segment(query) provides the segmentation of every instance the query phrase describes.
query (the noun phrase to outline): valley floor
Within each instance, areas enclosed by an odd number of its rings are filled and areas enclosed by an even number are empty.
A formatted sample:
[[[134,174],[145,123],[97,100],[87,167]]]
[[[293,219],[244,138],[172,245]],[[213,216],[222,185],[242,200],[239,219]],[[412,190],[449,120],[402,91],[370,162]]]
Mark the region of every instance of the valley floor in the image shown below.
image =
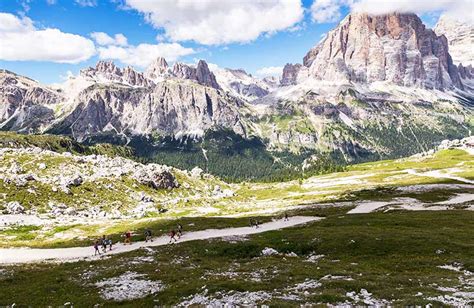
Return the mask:
[[[0,305],[65,306],[94,306],[151,307],[155,305],[243,305],[298,306],[302,304],[316,304],[415,305],[440,304],[458,306],[472,305],[474,300],[474,242],[472,236],[473,211],[462,210],[409,212],[403,210],[346,215],[354,206],[336,208],[332,207],[300,210],[291,214],[326,217],[325,219],[283,229],[256,234],[190,241],[177,244],[143,248],[95,260],[61,263],[39,263],[16,265],[0,265]]]

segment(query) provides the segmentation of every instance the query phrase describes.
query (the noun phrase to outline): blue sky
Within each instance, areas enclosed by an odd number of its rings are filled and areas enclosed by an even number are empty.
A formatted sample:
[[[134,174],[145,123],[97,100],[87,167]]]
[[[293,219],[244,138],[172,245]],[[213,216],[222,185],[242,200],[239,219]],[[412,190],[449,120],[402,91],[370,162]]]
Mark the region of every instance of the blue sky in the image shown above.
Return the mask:
[[[313,0],[269,0],[249,16],[237,10],[228,16],[225,7],[212,12],[213,8],[197,8],[192,4],[184,13],[172,4],[163,7],[156,1],[134,0],[0,0],[0,12],[13,15],[16,19],[3,14],[4,20],[21,20],[20,30],[9,30],[30,33],[22,38],[28,42],[16,42],[19,35],[10,33],[0,46],[0,67],[25,75],[45,83],[60,82],[69,71],[76,75],[82,67],[92,66],[101,58],[111,58],[120,66],[130,64],[142,71],[149,59],[145,59],[152,51],[158,54],[164,53],[167,59],[172,61],[194,62],[199,58],[223,67],[242,68],[253,74],[266,67],[281,68],[286,63],[301,63],[304,55],[312,47],[349,12],[349,7],[343,4],[350,0],[322,1],[323,8],[314,16],[315,4],[312,11]],[[123,34],[127,39],[127,45],[116,43],[100,44],[90,36],[95,32],[103,32],[112,37],[116,34]],[[440,10],[433,10],[422,15],[423,19],[431,26],[436,22]],[[216,26],[215,18],[223,18],[231,24],[228,28]],[[237,0],[228,0],[229,11],[238,4]],[[0,35],[5,22],[0,17]],[[37,33],[46,29],[58,29],[47,33]],[[141,44],[146,44],[140,53],[136,47]],[[248,17],[245,25],[238,23]],[[45,42],[55,42],[39,48]],[[253,10],[250,0],[248,10]],[[323,7],[329,3],[335,7]],[[58,43],[64,36],[64,44]],[[196,17],[196,25],[191,23]],[[210,31],[204,36],[202,31]],[[211,3],[218,0],[205,0]],[[192,0],[183,0],[189,4]],[[303,10],[298,12],[298,5]],[[172,0],[159,0],[165,2]]]

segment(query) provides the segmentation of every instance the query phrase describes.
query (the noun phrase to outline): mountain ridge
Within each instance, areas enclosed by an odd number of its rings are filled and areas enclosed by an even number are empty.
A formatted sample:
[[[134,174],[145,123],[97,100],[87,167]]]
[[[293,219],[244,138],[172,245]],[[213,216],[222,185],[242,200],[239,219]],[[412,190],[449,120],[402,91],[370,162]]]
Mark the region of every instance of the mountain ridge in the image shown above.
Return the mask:
[[[346,163],[404,156],[429,149],[442,140],[464,137],[474,130],[473,111],[474,93],[469,68],[453,65],[446,38],[425,27],[417,16],[412,14],[393,14],[372,17],[366,14],[352,14],[347,17],[304,57],[303,64],[286,64],[278,86],[274,81],[255,78],[243,70],[223,69],[202,60],[193,65],[176,62],[171,68],[164,58],[157,58],[142,74],[130,67],[120,68],[110,61],[99,61],[95,67],[87,68],[55,89],[43,86],[31,80],[4,72],[0,73],[3,105],[0,114],[0,127],[4,130],[12,130],[25,133],[44,132],[69,135],[80,141],[125,139],[125,143],[136,137],[155,137],[198,141],[209,131],[228,131],[246,138],[258,138],[268,151],[289,151],[296,154],[310,150],[317,157],[342,157]]]

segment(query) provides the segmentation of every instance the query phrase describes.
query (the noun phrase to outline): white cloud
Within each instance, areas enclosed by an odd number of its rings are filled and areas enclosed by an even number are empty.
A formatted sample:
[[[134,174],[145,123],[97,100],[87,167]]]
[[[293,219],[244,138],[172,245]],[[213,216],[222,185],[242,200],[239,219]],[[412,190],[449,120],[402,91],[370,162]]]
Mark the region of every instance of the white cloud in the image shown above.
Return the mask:
[[[102,32],[93,32],[92,34],[91,32],[91,37],[95,40],[97,44],[104,46],[113,45],[122,46],[126,46],[128,43],[127,39],[123,34],[119,33],[120,34],[115,34],[113,38],[106,33]]]
[[[314,21],[319,23],[326,22],[333,22],[339,20],[341,16],[340,11],[342,7],[349,7],[354,12],[363,12],[376,15],[384,14],[393,12],[422,14],[436,12],[443,12],[455,18],[473,23],[474,19],[474,0],[421,0],[417,1],[409,0],[315,0],[311,7],[311,13]]]
[[[98,50],[100,59],[113,59],[118,60],[125,64],[142,67],[146,67],[154,60],[158,57],[164,57],[168,61],[172,62],[183,56],[189,55],[196,52],[191,48],[186,48],[177,43],[160,43],[158,44],[140,44],[136,46],[129,46],[123,47],[117,46],[99,47]]]
[[[81,36],[69,33],[65,33],[53,28],[37,29],[29,18],[25,17],[20,18],[14,15],[6,13],[0,13],[0,59],[10,61],[48,61],[62,63],[77,63],[91,58],[95,53],[95,48],[94,43],[90,40]]]
[[[256,71],[256,75],[261,76],[259,77],[275,76],[279,76],[281,75],[283,71],[283,67],[279,66],[272,66],[268,67],[263,67]]]
[[[93,7],[97,6],[98,3],[97,0],[74,0],[74,2],[80,6],[85,7]]]
[[[312,20],[318,23],[337,22],[341,17],[341,11],[340,13],[341,6],[344,6],[348,4],[346,0],[315,0],[312,5],[310,9],[312,18]]]
[[[163,28],[167,37],[173,41],[183,41],[192,40],[205,45],[214,45],[241,42],[249,42],[255,40],[262,34],[270,34],[293,27],[303,19],[304,10],[300,0],[241,0],[237,1],[205,0],[194,1],[184,0],[163,0],[159,1],[139,0],[126,0],[127,7],[135,9],[144,14],[147,21],[157,28]]]

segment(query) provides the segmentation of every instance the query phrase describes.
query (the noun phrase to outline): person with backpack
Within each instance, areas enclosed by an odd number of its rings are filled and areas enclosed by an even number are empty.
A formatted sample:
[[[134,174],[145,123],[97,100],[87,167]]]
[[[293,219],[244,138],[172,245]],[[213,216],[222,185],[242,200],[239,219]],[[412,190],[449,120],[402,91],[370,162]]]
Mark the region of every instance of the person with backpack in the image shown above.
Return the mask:
[[[254,220],[251,218],[250,217],[249,222],[250,227],[254,227]]]
[[[152,231],[150,229],[146,229],[144,233],[145,237],[145,242],[148,242],[150,240],[152,242],[153,242],[152,235]]]
[[[131,231],[127,231],[124,235],[125,236],[124,245],[129,244],[130,246],[131,242]]]
[[[94,256],[98,255],[96,254],[100,255],[101,254],[99,250],[99,240],[95,240],[93,247],[94,247],[95,253],[94,251]]]
[[[107,239],[105,235],[103,235],[101,240],[100,243],[102,247],[103,252],[105,253],[107,249],[107,243],[108,243]]]
[[[113,250],[112,249],[113,243],[111,238],[109,238],[107,243],[109,246],[109,251]]]
[[[177,225],[177,231],[178,239],[181,238],[183,230],[183,228],[181,224],[179,222]]]
[[[176,236],[177,232],[174,230],[172,230],[169,232],[170,240],[168,244],[172,243],[173,239],[175,241],[173,242],[177,242],[177,240],[175,236]]]

